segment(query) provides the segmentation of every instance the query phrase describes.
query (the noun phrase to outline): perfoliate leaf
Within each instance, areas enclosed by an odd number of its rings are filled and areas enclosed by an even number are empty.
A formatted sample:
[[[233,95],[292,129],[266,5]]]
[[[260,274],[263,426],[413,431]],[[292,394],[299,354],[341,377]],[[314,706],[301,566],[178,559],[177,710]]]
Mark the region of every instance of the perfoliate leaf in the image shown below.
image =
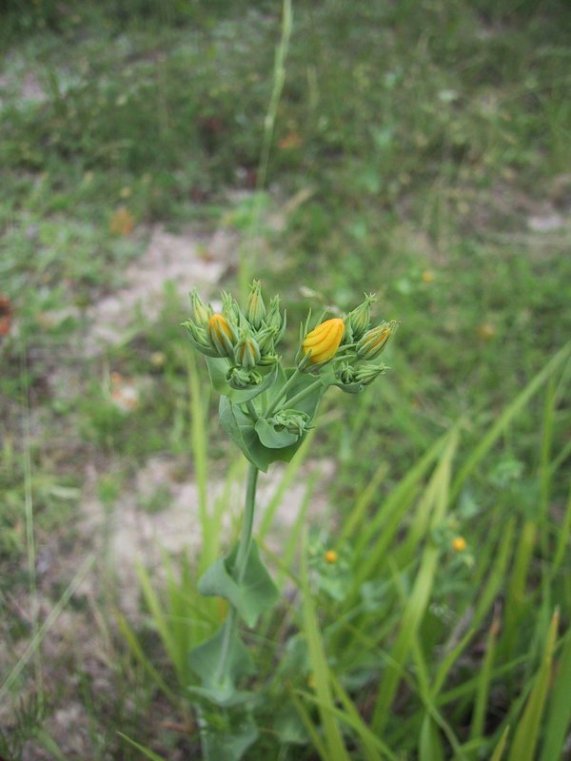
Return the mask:
[[[248,460],[260,470],[265,472],[271,463],[279,460],[289,462],[303,441],[303,436],[294,444],[277,449],[264,446],[260,440],[253,420],[241,410],[237,404],[233,404],[226,396],[222,396],[220,401],[219,412],[221,426],[225,431],[239,447]]]
[[[217,726],[207,727],[204,733],[204,743],[203,748],[205,761],[240,761],[244,754],[258,737],[258,730],[250,712],[234,717],[231,726],[221,728]]]
[[[266,447],[274,449],[279,449],[296,443],[300,437],[298,434],[292,433],[286,430],[279,431],[264,418],[259,418],[255,426],[255,430],[262,444]]]
[[[227,558],[216,561],[205,573],[200,580],[198,586],[200,593],[209,596],[219,596],[228,600],[248,626],[252,627],[256,624],[260,614],[269,609],[276,601],[278,592],[267,570],[260,559],[256,543],[252,541],[246,564],[243,580],[239,581],[235,569],[235,563],[237,552],[237,547]]]
[[[202,679],[202,695],[218,705],[232,705],[242,699],[235,686],[237,680],[255,673],[254,665],[249,652],[236,632],[231,633],[228,643],[228,652],[225,673],[220,675],[218,671],[226,634],[226,628],[224,624],[213,637],[192,650],[189,654],[190,668]]]

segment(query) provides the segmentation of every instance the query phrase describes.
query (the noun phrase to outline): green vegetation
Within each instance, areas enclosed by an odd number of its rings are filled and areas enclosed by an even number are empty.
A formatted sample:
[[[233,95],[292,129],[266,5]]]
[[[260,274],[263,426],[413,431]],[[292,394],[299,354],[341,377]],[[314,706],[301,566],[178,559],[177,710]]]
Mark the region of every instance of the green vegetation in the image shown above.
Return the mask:
[[[130,300],[112,321],[100,306],[126,288],[158,229],[188,241],[188,257],[209,264],[211,233],[223,228],[235,248],[222,263],[222,287],[239,290],[253,273],[289,307],[284,353],[294,354],[308,301],[316,313],[331,303],[346,311],[375,289],[381,318],[401,323],[386,358],[393,371],[369,393],[351,400],[333,391],[315,435],[280,475],[281,484],[262,515],[257,540],[289,602],[267,612],[257,633],[244,632],[259,670],[248,687],[261,696],[254,708],[260,733],[245,759],[552,760],[560,757],[571,719],[566,690],[571,672],[569,337],[571,333],[571,140],[569,10],[563,0],[431,0],[293,3],[292,29],[284,23],[281,4],[264,1],[86,3],[10,2],[2,6],[0,90],[0,231],[0,757],[74,759],[199,758],[201,717],[192,708],[188,687],[196,682],[186,655],[218,628],[225,611],[197,593],[196,578],[230,546],[241,510],[241,467],[218,426],[204,374],[181,327],[190,309],[173,282],[165,286],[160,310]],[[134,524],[168,531],[170,502],[185,494],[190,478],[201,543],[185,524],[192,550],[161,554],[152,569],[120,554],[115,524],[133,508]],[[293,485],[304,494],[288,529],[274,529],[274,516]],[[317,480],[307,462],[332,458],[337,465],[327,485]],[[332,513],[312,522],[312,500],[326,496]],[[93,336],[100,320],[116,331],[99,345]],[[101,509],[95,520],[87,507],[95,500]]]

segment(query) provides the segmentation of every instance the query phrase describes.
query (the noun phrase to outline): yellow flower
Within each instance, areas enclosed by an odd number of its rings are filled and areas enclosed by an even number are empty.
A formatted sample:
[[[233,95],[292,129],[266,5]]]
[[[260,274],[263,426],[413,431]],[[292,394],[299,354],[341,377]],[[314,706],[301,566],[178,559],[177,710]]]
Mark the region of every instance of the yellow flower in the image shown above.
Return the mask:
[[[234,349],[234,344],[236,337],[233,329],[227,319],[221,313],[215,313],[208,319],[208,333],[210,340],[221,356],[226,356],[233,357]]]
[[[334,564],[337,563],[338,559],[338,553],[334,550],[331,549],[326,551],[324,556],[326,563],[330,564]]]
[[[309,333],[305,338],[302,345],[303,354],[308,355],[311,364],[321,364],[326,362],[333,358],[337,351],[343,338],[345,327],[344,321],[340,318],[332,318],[320,324]]]
[[[456,552],[461,552],[465,551],[467,547],[467,543],[464,537],[460,536],[456,536],[452,541],[452,549]]]

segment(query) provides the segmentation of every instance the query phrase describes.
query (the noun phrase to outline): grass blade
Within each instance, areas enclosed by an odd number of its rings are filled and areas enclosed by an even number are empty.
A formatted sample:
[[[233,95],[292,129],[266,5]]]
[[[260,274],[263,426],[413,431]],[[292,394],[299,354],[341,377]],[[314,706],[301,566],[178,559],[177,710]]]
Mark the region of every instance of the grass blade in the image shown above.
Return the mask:
[[[571,701],[569,695],[571,680],[571,632],[568,632],[556,670],[557,675],[551,693],[550,702],[545,724],[545,738],[542,751],[541,761],[551,761],[560,757],[571,722]]]
[[[161,756],[160,756],[150,749],[143,746],[121,732],[116,733],[123,739],[127,742],[133,747],[140,751],[144,756],[152,761],[168,761]]]
[[[303,632],[307,642],[309,659],[315,684],[315,690],[328,753],[326,758],[338,761],[350,761],[343,738],[334,715],[336,710],[330,684],[329,669],[323,644],[319,629],[319,624],[309,585],[306,553],[304,552],[302,560],[302,566],[301,581],[303,598],[302,602]]]
[[[491,758],[490,761],[501,761],[507,742],[510,730],[508,725],[503,732]]]
[[[542,661],[532,690],[529,696],[523,713],[518,724],[509,756],[509,761],[533,761],[539,736],[541,721],[546,701],[551,673],[552,658],[556,639],[559,620],[559,612],[555,611],[550,624]]]
[[[427,608],[438,563],[440,551],[433,543],[428,543],[424,549],[412,591],[404,608],[400,627],[381,684],[374,711],[372,724],[376,732],[381,733],[386,724],[405,663]],[[441,523],[445,515],[449,500],[449,489],[452,459],[458,445],[458,433],[455,428],[448,436],[448,442],[428,487],[433,494],[433,510],[432,525],[436,527]]]
[[[476,447],[461,468],[452,485],[452,498],[458,497],[464,483],[480,462],[486,455],[514,418],[524,407],[550,377],[562,367],[569,358],[571,353],[571,344],[567,344],[560,350],[530,382],[527,386],[504,411],[493,426]]]

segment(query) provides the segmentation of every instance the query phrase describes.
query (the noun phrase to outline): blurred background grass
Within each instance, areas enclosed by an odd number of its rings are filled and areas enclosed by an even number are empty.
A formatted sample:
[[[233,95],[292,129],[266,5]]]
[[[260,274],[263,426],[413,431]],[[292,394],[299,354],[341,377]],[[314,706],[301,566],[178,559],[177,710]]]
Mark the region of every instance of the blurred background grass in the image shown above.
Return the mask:
[[[8,320],[0,348],[3,439],[0,553],[6,572],[0,583],[3,609],[11,614],[4,635],[14,649],[30,627],[9,603],[30,580],[29,534],[21,507],[32,494],[37,545],[74,546],[74,517],[87,464],[96,461],[110,505],[149,455],[173,456],[190,469],[187,347],[180,327],[188,305],[170,288],[158,319],[139,311],[127,338],[93,357],[76,350],[88,328],[89,308],[125,284],[125,268],[144,254],[157,223],[176,234],[190,223],[202,235],[224,227],[237,235],[250,270],[287,303],[290,328],[284,351],[293,352],[306,307],[333,304],[348,311],[366,291],[378,291],[378,316],[401,321],[388,361],[394,371],[356,402],[339,394],[328,408],[341,410],[318,435],[315,452],[340,463],[331,486],[339,516],[349,514],[383,461],[388,472],[372,503],[383,500],[438,437],[462,419],[461,465],[506,407],[571,336],[571,139],[569,8],[563,0],[453,0],[294,3],[294,25],[266,176],[261,187],[259,164],[281,18],[279,3],[257,2],[8,2],[1,3],[0,139],[2,244],[0,290]],[[520,527],[545,503],[543,545],[532,552],[537,573],[548,560],[567,498],[570,419],[565,374],[525,407],[455,497],[461,528],[473,550],[486,556],[512,517]],[[110,402],[114,374],[146,383],[140,400],[127,415]],[[568,624],[569,585],[556,593],[564,625]],[[212,459],[226,456],[226,442],[215,432],[210,443]],[[225,288],[236,288],[240,273],[231,261],[222,280]],[[101,706],[91,705],[94,725],[105,725]],[[521,653],[535,624],[531,616],[522,632]],[[62,397],[54,388],[54,377],[72,390]],[[523,580],[537,593],[537,575]],[[442,604],[452,603],[443,581]],[[467,595],[469,574],[459,585]]]

